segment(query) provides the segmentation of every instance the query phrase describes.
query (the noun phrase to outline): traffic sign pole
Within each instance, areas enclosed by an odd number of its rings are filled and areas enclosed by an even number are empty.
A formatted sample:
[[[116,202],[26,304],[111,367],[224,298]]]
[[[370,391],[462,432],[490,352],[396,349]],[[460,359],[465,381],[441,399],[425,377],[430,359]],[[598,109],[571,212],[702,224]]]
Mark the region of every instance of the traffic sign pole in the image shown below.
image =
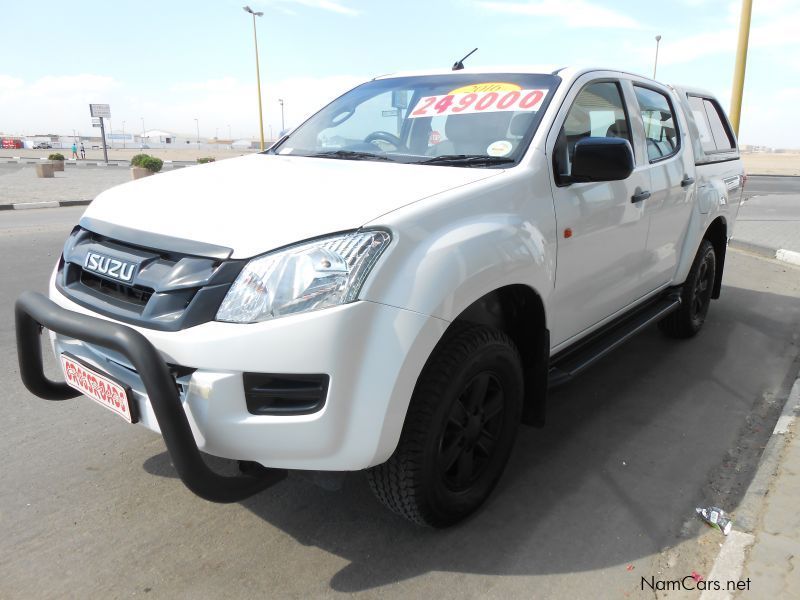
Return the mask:
[[[101,136],[105,163],[108,164],[108,159],[104,123],[104,118],[111,119],[110,110],[110,106],[107,104],[90,104],[90,115],[93,119],[93,127],[98,126],[95,120],[99,121],[99,126],[101,129]]]
[[[103,150],[105,163],[108,164],[108,158],[107,151],[105,134],[104,125],[104,121],[103,117],[100,117],[100,121],[101,135]]]

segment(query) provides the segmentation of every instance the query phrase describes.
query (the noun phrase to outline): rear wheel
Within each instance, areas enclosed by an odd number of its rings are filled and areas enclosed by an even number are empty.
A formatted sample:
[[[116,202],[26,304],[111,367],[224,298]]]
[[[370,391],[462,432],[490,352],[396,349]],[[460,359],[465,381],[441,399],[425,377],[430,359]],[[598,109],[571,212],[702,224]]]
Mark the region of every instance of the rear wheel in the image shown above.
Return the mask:
[[[681,295],[682,303],[680,308],[663,319],[659,323],[659,327],[666,335],[676,338],[687,338],[696,335],[704,324],[710,304],[716,273],[716,255],[712,244],[707,240],[703,240],[684,285]]]
[[[377,498],[391,510],[417,523],[435,527],[445,527],[462,519],[477,509],[489,495],[502,474],[511,451],[522,411],[523,381],[520,357],[512,341],[502,332],[484,326],[465,326],[448,335],[429,358],[413,394],[398,447],[387,462],[367,471],[370,485]]]

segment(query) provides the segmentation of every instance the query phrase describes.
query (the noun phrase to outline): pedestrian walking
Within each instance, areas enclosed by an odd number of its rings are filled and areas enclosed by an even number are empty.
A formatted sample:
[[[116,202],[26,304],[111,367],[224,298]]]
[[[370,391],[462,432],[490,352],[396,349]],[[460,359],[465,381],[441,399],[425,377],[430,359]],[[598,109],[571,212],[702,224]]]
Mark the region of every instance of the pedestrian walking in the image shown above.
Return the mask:
[[[75,142],[74,141],[71,147],[72,154],[71,158],[79,159],[77,158],[79,158],[77,150],[77,146]]]
[[[85,150],[83,142],[81,142],[80,147],[80,151],[81,159],[85,159]]]

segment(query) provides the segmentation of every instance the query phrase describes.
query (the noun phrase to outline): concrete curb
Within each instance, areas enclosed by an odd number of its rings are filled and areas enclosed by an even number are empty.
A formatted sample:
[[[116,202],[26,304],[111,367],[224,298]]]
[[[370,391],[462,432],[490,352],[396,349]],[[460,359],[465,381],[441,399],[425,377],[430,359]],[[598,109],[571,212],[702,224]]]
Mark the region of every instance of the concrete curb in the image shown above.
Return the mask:
[[[734,523],[736,529],[725,540],[711,570],[708,580],[740,580],[746,561],[749,547],[755,542],[755,532],[772,479],[778,471],[784,450],[791,441],[790,430],[800,416],[800,373],[798,373],[771,436],[764,449],[756,472],[736,512]],[[733,597],[726,591],[706,591],[700,596],[700,600],[727,599]]]
[[[92,200],[67,200],[65,201],[53,201],[37,202],[8,204],[0,204],[0,211],[5,210],[23,210],[47,208],[52,208],[76,206],[88,205]]]
[[[731,239],[728,246],[738,249],[746,251],[757,255],[787,263],[796,266],[800,266],[800,252],[784,249],[776,249],[763,245],[735,239]]]

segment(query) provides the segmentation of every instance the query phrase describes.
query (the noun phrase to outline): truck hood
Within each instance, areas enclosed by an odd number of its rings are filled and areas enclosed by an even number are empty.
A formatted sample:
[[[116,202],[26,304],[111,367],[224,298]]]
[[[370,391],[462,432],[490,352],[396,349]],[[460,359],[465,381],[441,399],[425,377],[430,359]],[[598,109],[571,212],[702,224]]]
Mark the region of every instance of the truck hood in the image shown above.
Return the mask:
[[[233,257],[246,258],[292,243],[329,233],[357,228],[387,213],[424,198],[498,174],[501,170],[448,167],[256,154],[172,171],[126,183],[103,192],[88,207],[83,217],[136,230],[231,248]]]

